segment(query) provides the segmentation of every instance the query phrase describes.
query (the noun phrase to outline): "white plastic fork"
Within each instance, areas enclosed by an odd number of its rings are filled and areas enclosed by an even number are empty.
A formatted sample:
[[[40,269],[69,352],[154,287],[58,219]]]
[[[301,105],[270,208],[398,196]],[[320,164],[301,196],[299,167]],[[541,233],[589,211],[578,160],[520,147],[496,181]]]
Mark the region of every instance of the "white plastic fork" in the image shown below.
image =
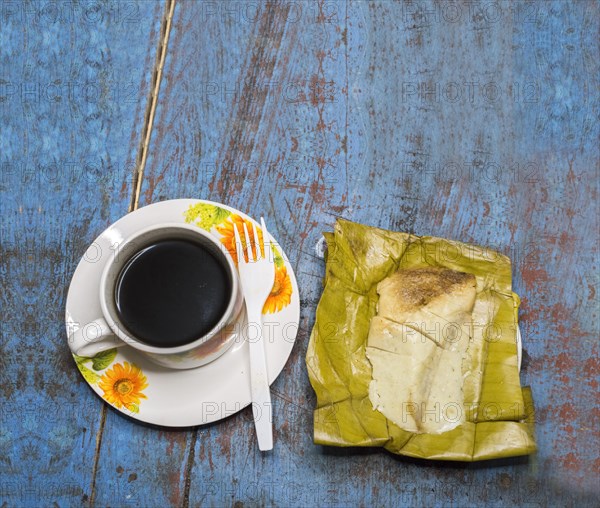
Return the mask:
[[[243,295],[245,300],[248,323],[247,332],[250,355],[250,363],[252,408],[259,449],[263,451],[271,450],[273,446],[272,423],[272,411],[270,391],[266,361],[262,320],[262,310],[274,284],[275,276],[275,266],[271,254],[269,236],[262,216],[261,225],[263,240],[262,245],[260,244],[256,227],[252,225],[256,256],[255,260],[250,241],[250,236],[245,221],[243,226],[245,238],[247,262],[243,253],[243,245],[236,225],[234,229],[238,267]]]

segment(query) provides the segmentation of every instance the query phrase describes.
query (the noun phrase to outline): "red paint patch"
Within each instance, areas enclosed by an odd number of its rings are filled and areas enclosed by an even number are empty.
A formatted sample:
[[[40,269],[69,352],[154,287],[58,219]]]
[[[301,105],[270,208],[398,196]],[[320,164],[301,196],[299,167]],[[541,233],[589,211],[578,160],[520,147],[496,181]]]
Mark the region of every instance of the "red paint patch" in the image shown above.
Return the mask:
[[[570,245],[571,249],[572,251],[575,245],[576,238],[572,235],[570,235],[565,231],[561,233],[560,238],[560,244],[563,249],[567,249]]]
[[[562,421],[566,421],[571,422],[577,418],[577,412],[575,408],[572,403],[566,403],[560,406],[559,412],[559,416]]]
[[[529,300],[524,294],[521,299],[519,322],[525,326],[529,323],[536,323],[541,317],[541,307],[538,305],[530,305]]]
[[[181,482],[180,474],[178,470],[174,470],[167,473],[169,489],[169,499],[174,506],[180,505],[181,503],[180,480]]]
[[[484,208],[483,216],[485,217],[489,216],[490,210],[490,206],[488,202],[484,202],[483,204]]]
[[[336,213],[337,214],[341,214],[345,212],[347,208],[346,206],[342,205],[332,205],[330,208],[332,212]]]
[[[325,201],[324,187],[315,180],[310,186],[309,193],[312,198],[314,203],[319,204],[323,204]]]
[[[577,472],[581,471],[581,466],[580,459],[572,452],[571,452],[562,457],[561,462],[564,468],[570,471]]]
[[[562,352],[557,355],[554,363],[556,367],[560,371],[564,371],[572,368],[575,364],[573,359],[568,353]]]
[[[600,360],[596,357],[591,357],[585,361],[584,368],[584,372],[587,377],[594,377],[600,375]]]
[[[532,264],[527,263],[523,266],[522,273],[522,277],[526,288],[530,290],[540,285],[549,281],[549,277],[547,271],[543,268],[532,263]]]
[[[565,304],[561,303],[557,303],[551,307],[551,315],[555,321],[563,321],[568,322],[571,318],[573,313],[573,309],[568,308]]]

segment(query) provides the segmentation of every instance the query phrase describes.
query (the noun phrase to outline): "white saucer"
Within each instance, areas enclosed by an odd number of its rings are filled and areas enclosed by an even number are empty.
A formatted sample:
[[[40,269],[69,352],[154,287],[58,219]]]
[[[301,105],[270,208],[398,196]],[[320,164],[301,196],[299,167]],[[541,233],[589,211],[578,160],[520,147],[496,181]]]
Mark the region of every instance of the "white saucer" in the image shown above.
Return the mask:
[[[248,343],[241,339],[219,358],[208,365],[189,370],[170,370],[156,365],[132,348],[125,345],[97,360],[76,358],[76,364],[93,390],[121,412],[143,422],[170,427],[183,427],[200,425],[218,421],[241,410],[251,403]],[[226,238],[226,230],[235,216],[247,220],[254,220],[232,207],[204,200],[178,199],[149,205],[125,216],[106,229],[89,247],[74,273],[67,297],[66,308],[67,336],[80,326],[87,324],[101,316],[98,285],[105,262],[112,253],[111,247],[142,228],[161,222],[186,222],[187,211],[193,206],[209,212],[191,221],[208,230],[219,239]],[[278,299],[282,308],[271,308],[272,312],[262,315],[267,333],[265,342],[269,380],[272,384],[283,368],[292,350],[298,330],[300,305],[298,288],[293,269],[282,249],[278,247],[280,255],[279,268],[284,285],[291,288],[291,297]],[[139,396],[131,403],[124,399],[110,401],[106,388],[114,386],[122,377]],[[212,207],[221,209],[214,220],[222,222],[213,223]]]

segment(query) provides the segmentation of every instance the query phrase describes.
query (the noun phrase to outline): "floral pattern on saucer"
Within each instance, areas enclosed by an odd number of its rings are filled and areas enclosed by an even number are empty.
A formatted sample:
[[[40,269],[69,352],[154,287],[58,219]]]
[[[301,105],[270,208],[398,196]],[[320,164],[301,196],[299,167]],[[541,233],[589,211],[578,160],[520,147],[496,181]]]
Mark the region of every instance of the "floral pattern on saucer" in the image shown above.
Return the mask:
[[[86,357],[73,354],[78,369],[89,384],[102,390],[101,396],[112,405],[118,409],[125,409],[133,413],[138,413],[141,399],[148,399],[143,392],[148,386],[147,378],[139,367],[126,361],[122,363],[113,363],[117,355],[117,349],[113,348],[99,353],[92,357]],[[96,374],[102,370],[103,374]]]
[[[168,369],[160,367],[144,354],[126,346],[90,357],[73,357],[79,370],[92,390],[105,402],[117,411],[135,420],[164,427],[185,428],[213,423],[227,418],[251,404],[251,381],[249,369],[249,348],[246,340],[235,340],[227,351],[215,361],[196,369]],[[125,238],[144,228],[163,222],[180,223],[187,222],[208,231],[221,242],[225,235],[216,229],[231,228],[236,215],[251,220],[243,212],[219,203],[194,199],[181,199],[157,202],[127,214],[112,224],[96,238],[90,248],[95,253],[99,247],[108,254],[116,236]],[[293,267],[284,253],[284,249],[273,240],[273,255],[277,268],[279,286],[274,285],[270,302],[272,307],[265,306],[269,323],[267,330],[269,337],[265,344],[270,383],[278,377],[292,352],[299,327],[300,305],[299,293]],[[90,263],[84,256],[77,266],[67,293],[65,316],[66,337],[70,337],[74,324],[90,323],[101,315],[98,287],[104,263]],[[246,323],[245,313],[236,324],[241,329]]]
[[[223,246],[227,249],[237,266],[236,244],[234,234],[234,228],[238,227],[238,231],[243,231],[244,223],[250,232],[253,224],[256,228],[259,239],[262,243],[262,230],[252,221],[221,207],[207,203],[198,203],[190,206],[184,213],[186,223],[191,223],[218,236]],[[270,294],[263,308],[262,314],[271,314],[279,312],[290,304],[292,297],[292,283],[284,263],[284,259],[276,246],[272,245],[273,256],[276,269],[275,281]],[[256,256],[256,247],[254,238],[250,238],[250,247]],[[246,247],[244,235],[242,233],[241,238],[244,251]]]

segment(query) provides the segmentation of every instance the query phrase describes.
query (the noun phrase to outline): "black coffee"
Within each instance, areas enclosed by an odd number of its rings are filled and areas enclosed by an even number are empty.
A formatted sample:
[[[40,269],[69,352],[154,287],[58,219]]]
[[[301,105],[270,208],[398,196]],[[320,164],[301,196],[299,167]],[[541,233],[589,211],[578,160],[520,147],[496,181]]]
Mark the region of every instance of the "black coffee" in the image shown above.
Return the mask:
[[[219,322],[229,303],[231,292],[231,282],[223,262],[201,245],[187,240],[172,239],[157,242],[137,252],[125,265],[119,275],[115,290],[115,301],[119,317],[132,336],[149,345],[160,347],[174,347],[190,343],[206,334]]]

